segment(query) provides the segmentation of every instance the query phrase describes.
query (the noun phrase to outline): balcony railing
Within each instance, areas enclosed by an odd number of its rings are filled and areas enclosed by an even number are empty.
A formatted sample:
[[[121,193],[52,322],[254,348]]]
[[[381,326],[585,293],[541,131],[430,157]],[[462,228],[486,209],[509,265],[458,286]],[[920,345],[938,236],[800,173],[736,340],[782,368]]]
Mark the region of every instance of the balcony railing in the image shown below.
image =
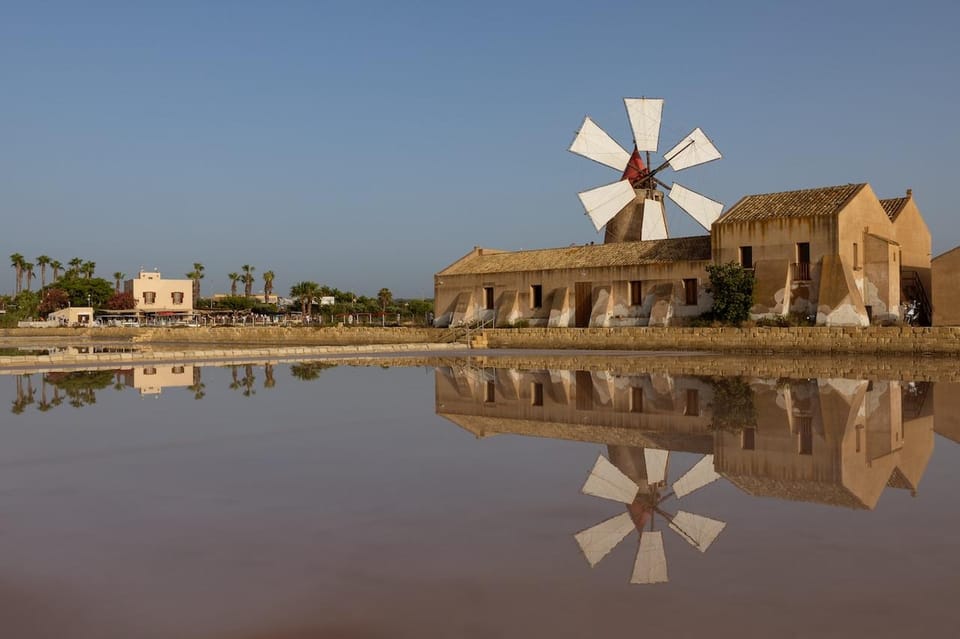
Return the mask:
[[[807,262],[792,263],[792,277],[793,281],[811,281],[811,264]]]

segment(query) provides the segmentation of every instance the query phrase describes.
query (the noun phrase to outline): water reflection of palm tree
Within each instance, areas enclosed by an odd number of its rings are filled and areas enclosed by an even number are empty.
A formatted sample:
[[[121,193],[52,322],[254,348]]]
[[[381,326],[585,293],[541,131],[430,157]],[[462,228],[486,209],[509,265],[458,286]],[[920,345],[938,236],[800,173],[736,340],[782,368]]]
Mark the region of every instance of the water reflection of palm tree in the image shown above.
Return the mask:
[[[264,365],[264,371],[265,379],[263,384],[264,388],[273,388],[276,384],[274,376],[273,364],[268,363]]]
[[[599,456],[582,489],[583,493],[623,503],[627,511],[576,534],[575,538],[592,568],[633,530],[638,530],[640,537],[631,582],[637,584],[661,583],[668,581],[666,560],[661,532],[654,529],[655,517],[661,516],[675,532],[701,552],[705,552],[725,527],[724,522],[682,511],[672,514],[661,507],[663,503],[672,498],[680,498],[714,481],[719,477],[713,467],[713,455],[707,455],[677,481],[668,492],[666,485],[668,452],[654,449],[642,449],[611,446],[610,456],[617,461],[617,466],[603,456]]]
[[[229,386],[230,390],[236,390],[240,388],[241,384],[238,373],[239,366],[235,365],[231,365],[231,382]]]
[[[201,366],[193,366],[193,383],[186,388],[194,393],[194,400],[201,400],[205,395],[205,385],[201,379]]]
[[[323,370],[337,366],[333,363],[320,361],[314,361],[310,362],[303,362],[291,365],[290,370],[291,375],[301,380],[308,381],[317,379]]]
[[[23,376],[17,375],[15,379],[16,385],[16,396],[12,404],[11,412],[15,414],[20,414],[24,412],[26,405],[25,396],[23,388]]]
[[[255,394],[254,384],[256,380],[253,371],[253,365],[247,364],[249,365],[245,365],[245,372],[243,380],[242,379],[244,389],[242,394],[246,397],[249,397]]]
[[[37,407],[39,411],[46,412],[53,407],[52,403],[48,402],[47,395],[47,383],[46,376],[41,375],[41,400]]]

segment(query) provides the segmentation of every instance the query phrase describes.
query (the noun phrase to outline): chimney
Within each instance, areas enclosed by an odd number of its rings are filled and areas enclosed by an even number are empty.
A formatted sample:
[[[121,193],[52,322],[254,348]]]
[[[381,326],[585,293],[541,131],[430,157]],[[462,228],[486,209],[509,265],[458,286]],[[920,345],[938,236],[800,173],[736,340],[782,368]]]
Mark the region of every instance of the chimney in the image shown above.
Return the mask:
[[[906,196],[909,197],[907,198],[912,197],[912,190],[913,189],[910,188],[906,189]]]

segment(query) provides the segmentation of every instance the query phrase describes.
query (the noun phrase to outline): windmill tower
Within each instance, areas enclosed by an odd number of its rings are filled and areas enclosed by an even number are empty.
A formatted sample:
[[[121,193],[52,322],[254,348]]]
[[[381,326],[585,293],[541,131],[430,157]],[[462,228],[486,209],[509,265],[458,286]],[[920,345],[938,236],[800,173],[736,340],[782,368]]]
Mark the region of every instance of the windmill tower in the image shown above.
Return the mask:
[[[663,239],[669,236],[664,207],[664,194],[660,187],[668,191],[668,197],[707,230],[723,210],[723,204],[676,183],[668,187],[658,176],[666,168],[679,171],[721,158],[721,154],[701,129],[697,128],[664,154],[662,163],[651,169],[651,156],[658,148],[663,99],[625,98],[624,102],[634,139],[633,153],[629,153],[591,119],[586,117],[568,150],[621,172],[621,178],[616,182],[579,193],[580,200],[597,231],[606,226],[605,243],[642,240]]]

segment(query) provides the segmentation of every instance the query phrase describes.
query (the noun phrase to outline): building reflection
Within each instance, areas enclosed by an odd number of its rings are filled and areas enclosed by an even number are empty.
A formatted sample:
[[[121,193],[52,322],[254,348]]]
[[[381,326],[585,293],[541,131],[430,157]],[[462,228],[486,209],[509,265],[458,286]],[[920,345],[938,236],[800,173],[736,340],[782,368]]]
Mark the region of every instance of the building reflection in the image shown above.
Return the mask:
[[[662,508],[663,497],[680,497],[721,477],[749,495],[859,509],[874,509],[886,488],[916,492],[933,451],[935,429],[939,424],[945,436],[960,440],[960,412],[952,410],[948,419],[935,423],[933,383],[889,380],[713,378],[656,372],[621,375],[595,371],[525,370],[445,366],[436,370],[436,413],[480,438],[498,434],[515,434],[605,444],[608,448],[590,474],[582,492],[624,503],[626,512],[577,533],[576,539],[589,563],[594,565],[635,528],[641,534],[631,583],[666,582],[666,560],[654,520],[658,517],[702,552],[723,529],[723,521],[681,511],[671,514]],[[701,462],[670,485],[669,451],[699,454]],[[945,394],[942,403],[960,400],[959,388]],[[674,525],[678,513],[694,534]]]

